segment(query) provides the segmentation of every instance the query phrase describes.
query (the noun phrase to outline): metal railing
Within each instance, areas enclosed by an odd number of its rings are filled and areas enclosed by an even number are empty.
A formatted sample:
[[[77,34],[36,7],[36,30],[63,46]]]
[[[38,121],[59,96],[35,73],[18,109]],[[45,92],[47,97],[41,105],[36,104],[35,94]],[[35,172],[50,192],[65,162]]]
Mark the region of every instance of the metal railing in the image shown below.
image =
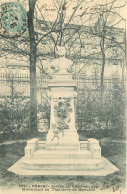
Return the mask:
[[[0,96],[2,97],[6,96],[10,96],[12,88],[16,89],[14,90],[21,93],[26,96],[29,96],[30,94],[30,78],[29,74],[20,74],[10,77],[12,76],[8,76],[4,73],[1,73],[0,76]],[[77,85],[77,90],[84,90],[95,91],[99,91],[100,89],[100,85],[101,81],[100,77],[96,75],[91,76],[87,76],[84,74],[80,74],[82,75],[75,76],[74,79],[76,81]],[[119,77],[115,77],[113,76],[111,77],[104,77],[103,81],[104,89],[109,90],[111,90],[113,86],[114,83],[119,83],[117,84],[125,86],[127,82],[127,78],[125,75],[123,78]],[[42,90],[47,90],[48,88],[48,83],[49,83],[51,79],[46,75],[42,75],[44,76],[37,75],[37,90],[40,94]]]

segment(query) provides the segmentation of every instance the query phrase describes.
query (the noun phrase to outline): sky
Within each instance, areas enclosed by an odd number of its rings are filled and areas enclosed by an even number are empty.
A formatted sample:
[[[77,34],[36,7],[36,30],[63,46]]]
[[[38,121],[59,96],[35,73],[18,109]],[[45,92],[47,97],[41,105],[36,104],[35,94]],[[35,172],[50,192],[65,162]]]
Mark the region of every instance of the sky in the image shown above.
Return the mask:
[[[61,0],[37,0],[36,7],[37,12],[38,16],[41,20],[42,19],[42,15],[41,15],[42,13],[45,19],[50,21],[54,21],[57,15],[55,9],[56,11],[56,7],[54,3],[54,2],[59,1]],[[84,15],[83,14],[85,10],[89,11],[91,7],[92,8],[96,6],[94,5],[97,4],[98,5],[97,8],[98,9],[99,4],[102,2],[107,1],[105,0],[84,0],[85,3],[82,4],[80,8],[79,6],[79,11],[77,12],[77,16],[73,22],[76,24],[80,24],[84,23],[84,25],[88,26],[90,25],[88,21],[87,23],[88,18],[87,15]],[[67,4],[66,5],[66,11],[67,19],[65,20],[69,20],[68,19],[74,10],[74,8],[80,0],[66,0]],[[127,18],[127,4],[124,8],[123,7],[119,13],[123,18]],[[27,12],[28,10],[28,0],[19,0],[21,2],[25,3],[25,8]],[[0,0],[0,3],[12,2],[17,1],[17,0]],[[121,23],[116,27],[125,28],[125,22]],[[119,0],[116,2],[124,2],[124,0]],[[114,0],[107,0],[108,2],[112,1]],[[38,10],[41,9],[41,12]],[[83,15],[82,17],[79,16]],[[96,18],[97,17],[93,18],[96,19]]]
[[[89,14],[86,15],[84,12],[89,13],[91,8],[94,13],[98,11],[96,10],[100,10],[101,6],[99,5],[103,5],[106,2],[110,3],[111,2],[114,0],[84,0],[79,7],[78,11],[76,11],[75,16],[76,16],[73,22],[71,23],[77,24],[84,25],[88,26],[91,25],[91,21],[97,20],[96,19],[97,15],[96,14],[93,18],[92,17],[90,22],[86,21],[89,19]],[[36,5],[36,7],[37,17],[42,18],[42,14],[44,16],[45,20],[53,21],[56,19],[57,15],[57,4],[62,1],[60,0],[37,0]],[[65,0],[66,4],[66,8],[65,12],[66,16],[66,22],[68,21],[77,4],[78,3],[83,0]],[[2,3],[18,1],[25,4],[25,8],[28,12],[28,0],[1,0],[1,5]],[[120,9],[120,11],[117,11],[123,18],[127,18],[127,4],[126,6]],[[126,0],[116,0],[114,6],[126,4],[125,3]],[[125,24],[124,20],[123,22],[121,21],[118,25],[117,23],[117,27],[124,28],[125,28]],[[119,20],[121,18],[118,18],[118,22]],[[41,11],[38,10],[41,9]],[[95,9],[92,8],[94,7]]]
[[[77,12],[76,10],[75,16],[77,16],[73,22],[72,23],[82,24],[88,26],[92,24],[86,20],[90,19],[89,18],[89,14],[84,14],[84,12],[89,13],[90,11],[90,9],[95,13],[97,13],[98,10],[100,10],[101,6],[99,6],[104,4],[104,2],[108,2],[109,3],[113,1],[114,0],[84,0],[84,1],[79,8]],[[47,20],[54,21],[57,16],[57,11],[54,11],[54,9],[56,10],[55,4],[58,4],[55,2],[61,1],[59,0],[37,0],[37,6],[41,8],[41,12],[45,18]],[[78,1],[78,3],[81,1],[73,0],[66,0],[66,21],[68,21],[68,17],[69,19],[71,15],[74,10],[74,8],[77,4]],[[118,11],[116,12],[122,16],[120,17],[126,18],[127,16],[127,6],[125,6],[119,10],[118,9],[114,11]],[[116,1],[113,6],[123,5],[125,4],[125,0],[116,0]],[[125,28],[125,23],[126,22],[122,21],[118,24],[117,23],[117,27],[124,28]],[[95,14],[94,15],[91,21],[97,20],[96,19],[97,15]],[[39,9],[37,9],[38,14],[38,18],[39,16],[41,19],[41,15]],[[118,21],[122,18],[118,17]],[[111,5],[110,3],[109,5]]]

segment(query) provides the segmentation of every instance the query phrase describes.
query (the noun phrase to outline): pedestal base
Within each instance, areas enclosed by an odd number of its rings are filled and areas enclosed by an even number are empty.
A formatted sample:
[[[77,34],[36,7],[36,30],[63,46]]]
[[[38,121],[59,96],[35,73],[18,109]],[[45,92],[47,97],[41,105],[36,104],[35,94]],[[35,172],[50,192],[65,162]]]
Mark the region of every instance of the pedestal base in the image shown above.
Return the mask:
[[[37,175],[44,176],[106,176],[120,170],[114,166],[114,165],[105,158],[102,157],[102,159],[105,165],[104,164],[104,168],[93,170],[61,170],[52,169],[54,170],[48,169],[49,170],[31,169],[23,168],[23,166],[22,165],[25,160],[24,156],[23,158],[22,158],[7,170],[9,171],[19,175],[28,176],[39,176]],[[28,165],[29,167],[29,164]]]
[[[69,144],[50,144],[46,142],[42,141],[38,141],[37,139],[33,139],[33,140],[27,142],[27,145],[25,149],[25,157],[24,157],[11,167],[8,170],[14,173],[21,175],[78,175],[85,176],[83,175],[92,176],[105,176],[109,174],[111,174],[119,170],[106,159],[102,157],[101,156],[101,150],[97,140],[93,139],[88,139],[88,141],[82,141],[77,144],[78,145],[74,144],[73,145]]]
[[[66,130],[65,129],[63,134],[62,131],[57,138],[56,136],[54,139],[54,132],[51,130],[50,129],[47,135],[47,143],[55,144],[53,143],[59,144],[57,143],[62,144],[72,144],[73,141],[73,144],[79,144],[79,137],[76,130],[72,131]]]

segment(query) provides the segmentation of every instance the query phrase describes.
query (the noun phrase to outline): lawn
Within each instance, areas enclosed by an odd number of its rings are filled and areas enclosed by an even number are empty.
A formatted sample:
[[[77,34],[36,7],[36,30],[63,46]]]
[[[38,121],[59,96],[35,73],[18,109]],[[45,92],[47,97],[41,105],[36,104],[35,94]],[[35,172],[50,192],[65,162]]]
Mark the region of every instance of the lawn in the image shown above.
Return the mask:
[[[78,185],[78,187],[85,184],[86,185],[94,187],[99,189],[99,190],[104,188],[104,185],[109,185],[114,184],[114,187],[110,188],[111,189],[115,187],[116,190],[125,188],[125,175],[126,167],[125,162],[126,164],[125,157],[125,141],[123,142],[116,142],[102,141],[104,140],[100,141],[100,142],[102,149],[102,155],[107,158],[115,165],[119,168],[120,172],[114,173],[114,174],[103,177],[73,176],[38,176],[34,177],[30,176],[29,177],[25,176],[18,176],[6,170],[17,161],[23,156],[24,156],[24,148],[26,144],[25,142],[19,142],[10,144],[2,145],[0,147],[0,188],[4,190],[13,189],[17,189],[21,190],[22,185],[38,185],[38,184],[46,186],[47,185],[51,188],[53,184],[56,188],[58,185],[65,186],[70,186],[74,188]]]

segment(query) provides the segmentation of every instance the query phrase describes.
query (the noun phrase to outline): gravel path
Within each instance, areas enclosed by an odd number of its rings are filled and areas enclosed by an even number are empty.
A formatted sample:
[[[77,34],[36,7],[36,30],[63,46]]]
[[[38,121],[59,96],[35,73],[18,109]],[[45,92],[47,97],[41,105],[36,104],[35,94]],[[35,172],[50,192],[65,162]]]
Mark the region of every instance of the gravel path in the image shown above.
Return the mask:
[[[1,143],[0,142],[0,146],[3,145],[11,144],[16,143],[21,143],[26,142],[30,139],[18,139],[20,140],[15,140],[5,141]],[[127,143],[127,140],[116,140],[106,139],[102,139],[98,141],[103,142],[110,142],[123,143]]]
[[[15,140],[5,141],[1,143],[0,142],[0,146],[3,145],[11,144],[19,142],[20,143],[27,142],[29,140],[27,139],[21,139],[23,140],[18,139],[20,140]]]

